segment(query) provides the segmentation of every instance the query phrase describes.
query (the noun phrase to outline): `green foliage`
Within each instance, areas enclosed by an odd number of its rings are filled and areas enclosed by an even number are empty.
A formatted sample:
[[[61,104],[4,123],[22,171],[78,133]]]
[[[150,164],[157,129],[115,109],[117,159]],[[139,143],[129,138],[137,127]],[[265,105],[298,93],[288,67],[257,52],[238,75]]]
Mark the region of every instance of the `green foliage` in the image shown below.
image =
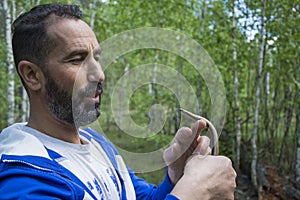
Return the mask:
[[[236,115],[234,92],[234,75],[232,51],[232,0],[227,1],[211,0],[206,1],[192,0],[188,1],[178,0],[148,1],[133,0],[129,1],[121,0],[96,1],[96,5],[92,5],[94,1],[85,0],[69,1],[65,0],[60,2],[71,2],[82,5],[84,12],[84,19],[90,24],[93,10],[95,12],[94,31],[100,43],[120,32],[141,27],[161,27],[179,31],[196,40],[210,55],[221,73],[226,89],[227,112],[224,129],[220,137],[221,153],[235,159]],[[299,34],[300,30],[299,23],[299,0],[293,1],[276,1],[267,1],[265,21],[266,25],[266,47],[264,61],[263,78],[268,72],[270,76],[269,88],[271,93],[267,94],[264,80],[261,84],[262,89],[258,138],[260,157],[260,161],[276,163],[282,142],[286,142],[284,151],[288,154],[287,159],[282,160],[282,169],[292,172],[295,165],[288,165],[295,156],[295,141],[300,136],[295,133],[296,126],[295,119],[299,115],[299,111],[293,109],[291,126],[287,136],[284,135],[285,122],[287,118],[286,108],[296,108],[299,103],[299,98],[286,99],[286,86],[291,86],[292,97],[299,91],[299,50]],[[132,118],[137,125],[146,126],[150,120],[148,114],[150,107],[154,104],[161,104],[166,111],[166,122],[163,129],[156,135],[145,140],[130,137],[118,129],[115,119],[111,112],[111,93],[117,82],[125,73],[126,65],[129,71],[137,66],[149,63],[155,63],[167,65],[177,71],[181,68],[183,75],[198,95],[198,99],[202,106],[202,114],[208,118],[211,110],[211,99],[203,78],[190,63],[176,55],[156,49],[144,49],[130,52],[116,59],[105,71],[106,79],[104,96],[102,100],[102,115],[99,121],[108,138],[121,147],[136,152],[146,152],[166,146],[171,140],[176,131],[176,120],[175,116],[178,103],[175,96],[169,89],[157,84],[153,84],[154,95],[149,93],[149,85],[144,85],[134,92],[130,99],[129,106]],[[249,173],[251,156],[250,140],[253,127],[253,114],[255,102],[255,84],[259,57],[260,37],[261,1],[247,1],[236,3],[236,7],[238,11],[236,33],[237,64],[239,83],[240,116],[242,124],[242,144],[241,149],[242,169]],[[0,7],[1,28],[0,35],[0,62],[1,72],[0,89],[1,95],[0,118],[1,128],[6,127],[6,115],[7,111],[6,98],[7,79],[4,19],[2,7]],[[34,5],[37,1],[24,1],[16,0],[16,15],[20,14]],[[162,176],[163,170],[153,174],[160,174],[153,179],[151,174],[143,175],[147,180],[151,180],[157,183]],[[20,86],[20,82],[16,82],[16,94]],[[21,101],[20,96],[16,100],[17,106]],[[41,0],[41,3],[48,3],[53,1]]]

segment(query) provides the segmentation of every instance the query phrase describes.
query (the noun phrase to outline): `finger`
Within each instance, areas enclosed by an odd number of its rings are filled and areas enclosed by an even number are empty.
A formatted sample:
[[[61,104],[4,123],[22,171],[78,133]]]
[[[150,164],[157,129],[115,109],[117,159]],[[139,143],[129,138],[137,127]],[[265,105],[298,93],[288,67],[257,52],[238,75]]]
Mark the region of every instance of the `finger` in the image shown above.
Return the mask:
[[[180,157],[180,153],[179,153],[180,151],[179,147],[177,143],[173,143],[173,141],[170,146],[166,149],[165,150],[163,156],[164,159],[167,165],[169,165],[174,162]]]
[[[206,151],[205,155],[212,155],[212,151],[211,147],[208,147],[207,151]]]
[[[197,120],[192,127],[192,129],[185,127],[182,128],[178,130],[178,131],[176,134],[174,139],[180,144],[182,144],[190,146],[193,141],[198,137],[201,132],[206,126],[206,122],[203,120]]]
[[[211,148],[209,147],[210,143],[210,139],[206,136],[200,136],[198,139],[198,144],[193,153],[194,154],[207,155],[211,152]]]
[[[195,132],[193,133],[192,129],[191,129],[187,127],[181,127],[177,132],[169,147],[164,151],[164,159],[167,163],[171,163],[178,159],[191,145],[193,143],[195,136],[196,133]]]
[[[187,127],[183,127],[179,129],[176,134],[173,141],[178,143],[181,144],[187,144],[192,142],[195,137],[195,135],[196,133],[191,130],[191,129]]]
[[[197,120],[199,121],[196,121],[191,129],[187,127],[183,127],[178,130],[175,136],[170,145],[164,152],[164,159],[167,163],[171,163],[178,159],[181,155],[183,155],[190,146],[196,146],[193,148],[196,148],[197,144],[198,144],[197,139],[201,131],[205,128],[206,124],[206,122],[202,120]]]
[[[192,128],[192,131],[195,136],[201,135],[200,134],[206,126],[207,125],[205,121],[203,120],[197,120],[194,124]]]

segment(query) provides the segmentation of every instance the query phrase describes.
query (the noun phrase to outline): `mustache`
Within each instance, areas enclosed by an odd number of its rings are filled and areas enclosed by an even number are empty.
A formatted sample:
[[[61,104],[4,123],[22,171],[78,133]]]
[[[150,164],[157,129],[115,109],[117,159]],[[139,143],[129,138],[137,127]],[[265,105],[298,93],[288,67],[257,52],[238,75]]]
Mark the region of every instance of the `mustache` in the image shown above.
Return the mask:
[[[96,97],[94,96],[101,95],[103,92],[103,84],[100,82],[96,83],[98,84],[90,84],[85,87],[80,93],[80,96],[91,96]]]

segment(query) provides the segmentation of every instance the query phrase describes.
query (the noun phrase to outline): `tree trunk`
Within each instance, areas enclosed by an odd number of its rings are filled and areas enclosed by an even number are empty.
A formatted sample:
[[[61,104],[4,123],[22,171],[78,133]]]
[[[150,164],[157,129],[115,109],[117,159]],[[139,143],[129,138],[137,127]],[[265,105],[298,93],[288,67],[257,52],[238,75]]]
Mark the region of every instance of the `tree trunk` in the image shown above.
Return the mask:
[[[207,6],[206,0],[202,1],[198,3],[201,4],[201,9],[199,11],[199,17],[198,17],[200,21],[200,26],[199,31],[200,29],[200,34],[204,35],[204,23],[205,17]],[[203,112],[202,103],[202,94],[201,92],[202,88],[201,86],[202,82],[200,81],[198,81],[197,84],[196,92],[198,101],[198,112],[201,113]],[[201,63],[201,61],[198,62]]]
[[[295,175],[296,179],[295,177],[296,181],[296,185],[298,188],[299,190],[300,188],[300,137],[298,137],[297,149],[297,153],[296,168],[296,177]],[[300,123],[299,118],[298,116],[298,123]],[[299,132],[298,133],[299,135]]]
[[[254,186],[256,187],[258,186],[257,181],[257,155],[258,157],[257,148],[257,135],[259,123],[259,117],[260,97],[260,83],[263,66],[264,61],[265,33],[265,25],[264,21],[265,13],[266,0],[263,0],[263,3],[261,13],[261,33],[260,31],[261,36],[261,40],[259,58],[259,63],[257,75],[256,80],[256,101],[254,115],[254,126],[251,138],[252,149],[252,153],[251,170],[251,179]]]
[[[251,96],[251,70],[249,66],[247,69],[247,82],[246,91],[248,99],[247,98],[247,103],[251,101],[249,97]],[[248,136],[249,130],[249,121],[252,121],[248,119],[250,119],[251,106],[247,106],[246,111],[246,120],[247,118],[245,128],[245,133],[244,135]]]
[[[235,5],[235,1],[233,1],[233,11],[232,16],[233,14],[232,21],[232,54],[233,58],[234,74],[234,89],[235,103],[236,121],[237,125],[236,134],[236,168],[238,172],[240,168],[240,155],[241,135],[241,128],[240,115],[239,96],[239,83],[237,65],[237,59],[236,40],[236,36],[235,32],[236,27],[235,10],[236,9]]]
[[[295,177],[296,185],[299,190],[300,188],[300,99],[300,84],[295,80],[299,80],[299,73],[297,73],[299,65],[299,60],[300,62],[299,55],[299,50],[296,54],[297,60],[294,64],[294,78],[296,94],[295,97],[295,133],[297,140],[296,162]]]
[[[299,190],[300,188],[300,125],[299,127],[300,121],[300,104],[298,101],[298,104],[296,102],[296,105],[298,105],[296,108],[296,120],[295,135],[296,135],[298,139],[297,145],[297,149],[296,156],[297,154],[296,161],[296,167],[295,171],[296,171],[295,175],[296,187],[297,185]],[[294,100],[299,101],[298,99],[299,97],[299,91],[296,91],[297,93],[296,99]]]
[[[202,34],[204,31],[204,20],[206,12],[207,6],[206,0],[202,1],[202,4],[200,12],[200,19],[201,21],[200,30]]]
[[[28,100],[26,91],[24,87],[22,87],[22,92],[21,90],[22,96],[22,100],[21,109],[22,113],[21,118],[22,121],[25,122],[27,121],[29,114],[28,104]]]
[[[279,118],[279,113],[280,113],[277,107],[278,107],[278,103],[273,103],[272,110],[272,122],[270,128],[270,134],[269,145],[275,147],[275,137],[277,129],[279,122],[278,124]],[[279,86],[280,80],[275,82],[274,91],[272,101],[274,102],[278,102],[278,98]],[[270,148],[270,154],[275,156],[276,148]],[[274,156],[271,156],[271,161],[275,160],[274,159]]]
[[[153,99],[155,99],[157,95],[156,92],[157,94],[155,87],[156,80],[157,66],[159,54],[157,49],[156,51],[155,56],[155,62],[153,70],[152,81],[153,82],[149,83],[148,88],[149,95],[153,97]],[[155,103],[157,103],[156,101]]]
[[[127,91],[124,85],[121,89],[120,87],[120,92],[118,93],[119,97],[119,111],[117,119],[118,121],[118,137],[121,137],[122,135],[122,131],[121,129],[123,125],[123,118],[126,111],[124,111],[125,105],[124,107],[125,102],[123,101],[125,96],[126,96]],[[129,72],[129,65],[128,63],[126,64],[125,58],[123,54],[121,61],[123,66],[125,66],[124,70],[124,74],[128,74]]]
[[[3,7],[5,15],[6,39],[7,59],[8,75],[8,79],[7,98],[8,109],[7,114],[7,124],[10,125],[14,123],[15,100],[14,95],[15,97],[14,90],[14,67],[13,58],[12,47],[11,28],[12,18],[9,6],[8,5],[7,0],[3,0]],[[12,4],[14,4],[14,1],[11,1]]]
[[[285,107],[284,111],[285,115],[285,127],[284,136],[281,143],[279,155],[278,162],[279,166],[284,160],[284,159],[288,159],[286,160],[289,164],[290,163],[292,162],[285,156],[283,158],[283,155],[289,155],[288,153],[285,153],[285,147],[288,148],[287,145],[287,141],[291,124],[293,113],[293,104],[292,89],[291,85],[287,85],[285,89],[285,99],[284,97]]]
[[[179,81],[177,85],[177,95],[178,101],[176,101],[176,107],[179,108],[180,106],[179,101],[180,103],[181,95],[181,88],[180,81]],[[181,117],[179,109],[177,109],[176,113],[175,130],[178,130],[180,125],[180,115]],[[178,65],[178,80],[180,80],[181,75],[182,77],[182,60],[183,59],[179,58]],[[180,44],[180,52],[184,51],[183,50],[183,45],[184,41],[183,41],[182,37],[179,36],[179,39],[181,43]]]
[[[180,82],[179,80],[177,87],[177,95],[178,101],[176,101],[177,106],[175,107],[179,108],[180,106],[179,101],[181,97],[181,92],[180,94],[181,88]],[[176,130],[178,130],[180,125],[180,113],[179,109],[177,109],[176,114],[175,129]],[[178,70],[178,77],[182,76],[182,62],[181,58],[179,58],[180,60],[179,59]]]
[[[198,101],[198,112],[201,113],[203,112],[202,105],[202,99],[201,95],[202,97],[201,91],[202,87],[201,86],[201,81],[198,81],[197,84],[196,93]]]
[[[264,99],[264,132],[266,137],[265,137],[264,141],[266,141],[266,146],[270,145],[270,140],[271,142],[269,131],[270,119],[269,115],[270,105],[269,98],[270,100],[270,73],[268,70],[264,75],[264,95],[265,95],[263,99]],[[273,63],[273,60],[272,53],[269,49],[269,47],[270,46],[266,45],[266,53],[269,58],[267,62],[268,67],[272,67]]]
[[[90,8],[92,11],[91,12],[91,16],[90,25],[91,29],[94,29],[94,25],[96,12],[97,5],[96,7],[97,1],[98,0],[94,0],[93,3],[90,3]]]
[[[22,99],[20,107],[21,107],[20,110],[21,114],[20,112],[20,117],[22,122],[26,122],[28,118],[29,114],[28,103],[28,98],[27,93],[24,87],[22,86],[20,90],[18,91],[20,91],[21,99]],[[12,22],[16,17],[16,8],[15,1],[11,1],[12,7]],[[38,1],[37,3],[39,3]]]

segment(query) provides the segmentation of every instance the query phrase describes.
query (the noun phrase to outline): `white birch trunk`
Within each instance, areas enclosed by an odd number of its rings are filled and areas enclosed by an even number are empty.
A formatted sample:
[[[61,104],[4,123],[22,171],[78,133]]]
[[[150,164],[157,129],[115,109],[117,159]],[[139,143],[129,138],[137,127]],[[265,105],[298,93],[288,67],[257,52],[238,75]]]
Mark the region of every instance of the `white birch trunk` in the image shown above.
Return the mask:
[[[252,154],[253,154],[252,158],[251,167],[251,179],[254,186],[256,187],[258,186],[257,181],[257,157],[258,153],[257,152],[257,144],[256,144],[258,128],[259,124],[259,116],[260,96],[260,83],[263,65],[264,56],[265,32],[265,26],[264,22],[265,12],[266,0],[264,0],[263,3],[261,19],[261,40],[259,58],[259,63],[256,81],[256,102],[254,114],[254,126],[251,138],[252,150]]]
[[[13,0],[9,1],[11,2],[12,8],[11,21],[12,23],[13,21],[16,17],[16,8],[15,1]]]
[[[90,26],[93,30],[94,28],[94,24],[95,20],[96,10],[97,7],[96,6],[97,0],[94,0],[92,4],[90,4],[90,7],[92,11],[91,10],[91,15]]]
[[[200,34],[204,34],[204,21],[206,13],[207,5],[207,4],[206,0],[202,1],[202,0],[200,1],[198,0],[198,3],[201,5],[201,9],[199,11],[200,29]],[[197,84],[197,91],[198,107],[198,111],[200,114],[203,113],[202,102],[202,95],[201,91],[202,89],[200,80]],[[201,62],[200,60],[199,63]]]
[[[236,28],[236,21],[235,16],[236,10],[235,1],[233,1],[233,9],[232,28],[232,48],[234,71],[234,93],[235,99],[236,119],[237,127],[236,132],[236,169],[239,170],[240,168],[240,155],[241,137],[241,129],[240,114],[239,95],[239,83],[237,65],[237,59],[236,40],[235,30]]]
[[[156,50],[155,57],[155,62],[153,70],[152,78],[152,82],[150,83],[149,83],[148,87],[148,91],[150,95],[155,97],[156,96],[156,92],[154,88],[154,84],[156,83],[156,79],[157,67],[158,59],[159,53],[158,55],[158,50]]]
[[[26,91],[24,87],[22,87],[22,103],[21,105],[22,109],[21,107],[22,113],[21,120],[24,122],[26,122],[28,118],[29,114],[28,97]]]
[[[179,81],[177,85],[177,95],[178,101],[176,101],[177,107],[178,108],[181,106],[178,102],[180,102],[182,94],[181,93],[181,88],[180,81]],[[177,74],[178,72],[178,80],[180,80],[181,75],[182,77],[182,61],[180,58],[178,65]],[[180,113],[179,109],[178,110],[177,108],[176,117],[176,131],[179,127],[180,123]],[[177,39],[180,40],[180,54],[183,50],[183,46],[184,42],[182,37],[180,36],[179,35]]]
[[[28,99],[27,93],[24,87],[22,87],[22,91],[21,92],[22,96],[21,111],[21,118],[22,122],[28,121],[27,120],[29,116],[29,112]],[[16,8],[15,1],[13,0],[11,1],[12,7],[12,19],[14,20],[16,17]],[[36,3],[39,4],[39,1]]]
[[[3,0],[3,7],[5,15],[6,41],[7,57],[8,77],[7,99],[8,110],[7,113],[7,124],[10,125],[15,122],[14,121],[15,100],[14,95],[14,65],[13,60],[12,45],[11,28],[12,18],[9,6],[7,0]],[[14,4],[14,0],[10,2]]]

